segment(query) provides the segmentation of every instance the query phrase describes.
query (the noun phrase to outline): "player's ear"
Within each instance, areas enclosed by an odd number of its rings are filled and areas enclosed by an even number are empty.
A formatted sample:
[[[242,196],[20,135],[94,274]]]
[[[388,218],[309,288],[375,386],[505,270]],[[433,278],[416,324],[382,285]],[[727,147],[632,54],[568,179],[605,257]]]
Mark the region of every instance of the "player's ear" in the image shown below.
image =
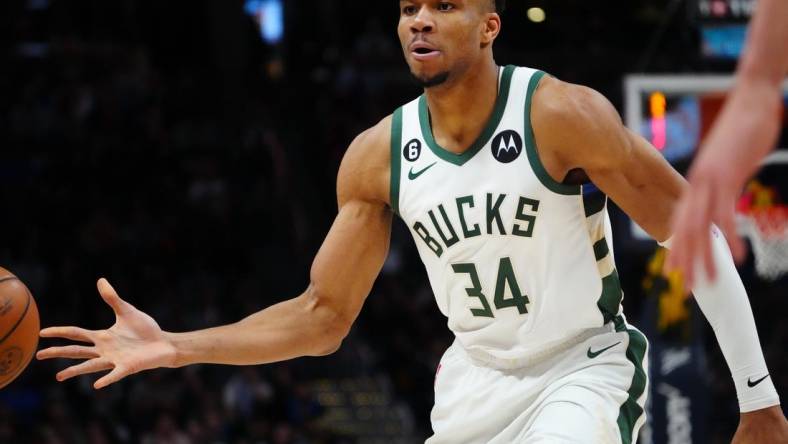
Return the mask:
[[[486,13],[481,31],[482,32],[481,39],[481,43],[482,47],[486,47],[492,43],[500,32],[501,24],[500,16],[494,12]]]

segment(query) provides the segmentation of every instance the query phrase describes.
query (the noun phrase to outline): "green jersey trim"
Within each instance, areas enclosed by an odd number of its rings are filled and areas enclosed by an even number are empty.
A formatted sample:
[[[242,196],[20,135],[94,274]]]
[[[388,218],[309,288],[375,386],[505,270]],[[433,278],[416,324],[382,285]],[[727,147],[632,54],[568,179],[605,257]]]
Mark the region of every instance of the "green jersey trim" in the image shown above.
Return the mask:
[[[434,138],[432,130],[429,111],[425,94],[419,98],[419,117],[422,135],[427,145],[436,156],[446,161],[456,165],[461,166],[469,160],[484,147],[493,135],[498,126],[503,115],[507,104],[511,81],[515,68],[514,66],[508,64],[503,70],[499,92],[494,107],[493,112],[481,134],[471,146],[466,150],[459,154],[448,151],[437,143]]]
[[[604,258],[608,255],[609,251],[609,247],[607,243],[604,237],[592,245],[596,261],[598,261]]]
[[[647,377],[643,364],[647,349],[647,341],[643,334],[636,330],[627,328],[624,320],[619,316],[614,321],[616,325],[616,331],[623,332],[625,330],[629,337],[629,344],[626,350],[626,357],[634,366],[634,372],[630,386],[627,392],[628,396],[627,400],[621,405],[617,420],[617,424],[619,428],[622,444],[632,444],[635,440],[633,433],[637,422],[644,413],[644,408],[637,402],[646,389]]]
[[[393,114],[391,132],[391,157],[390,161],[391,165],[390,174],[390,205],[394,213],[399,215],[399,198],[401,167],[401,157],[400,148],[402,144],[402,118],[403,110],[400,106]]]
[[[609,275],[602,278],[602,292],[597,302],[597,305],[603,316],[603,325],[611,321],[618,314],[620,305],[623,298],[623,292],[621,288],[619,277],[615,268]]]
[[[583,195],[583,200],[585,215],[587,217],[591,216],[598,213],[604,209],[607,201],[607,196],[600,191],[598,192],[593,192]]]
[[[577,195],[581,193],[581,187],[578,185],[569,185],[560,183],[554,180],[548,173],[541,161],[539,157],[530,118],[532,101],[533,94],[545,72],[541,71],[537,71],[532,76],[529,82],[525,104],[525,110],[524,114],[525,118],[524,133],[526,141],[525,142],[529,162],[534,172],[542,184],[550,190],[558,194],[565,195]]]

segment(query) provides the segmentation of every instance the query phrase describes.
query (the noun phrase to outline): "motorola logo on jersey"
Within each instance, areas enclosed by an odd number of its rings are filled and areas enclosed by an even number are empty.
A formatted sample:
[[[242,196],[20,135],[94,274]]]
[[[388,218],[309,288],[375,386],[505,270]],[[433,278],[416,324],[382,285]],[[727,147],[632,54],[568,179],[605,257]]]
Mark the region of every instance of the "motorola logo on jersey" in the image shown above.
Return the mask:
[[[403,151],[403,155],[407,160],[412,162],[418,159],[420,155],[422,147],[420,140],[416,139],[412,139],[404,146]]]
[[[506,130],[499,133],[494,137],[491,145],[492,153],[496,160],[503,163],[509,163],[517,159],[522,151],[523,145],[522,139],[516,131],[510,130]]]

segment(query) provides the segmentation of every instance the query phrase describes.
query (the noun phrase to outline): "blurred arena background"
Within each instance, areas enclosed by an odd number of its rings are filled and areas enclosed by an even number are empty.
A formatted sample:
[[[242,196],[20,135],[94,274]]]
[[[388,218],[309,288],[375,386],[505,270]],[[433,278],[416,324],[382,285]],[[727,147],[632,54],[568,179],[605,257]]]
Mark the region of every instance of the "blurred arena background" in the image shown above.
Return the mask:
[[[0,263],[26,281],[38,300],[43,326],[76,324],[99,329],[112,324],[111,313],[95,292],[96,278],[106,275],[127,300],[153,315],[164,329],[179,331],[229,322],[298,293],[307,286],[310,262],[335,214],[335,175],[343,152],[354,136],[421,92],[409,80],[395,32],[398,15],[395,1],[311,0],[154,1],[150,0],[11,0],[0,2]],[[0,391],[0,443],[288,443],[419,442],[428,436],[433,377],[438,360],[452,339],[429,290],[425,272],[403,224],[396,222],[389,260],[349,338],[334,356],[247,368],[205,366],[141,373],[100,392],[91,389],[92,376],[57,384],[53,376],[66,362],[34,362],[17,381]],[[627,1],[509,0],[496,50],[497,62],[537,67],[565,80],[597,88],[617,106],[630,127],[651,140],[680,171],[686,168],[719,106],[743,42],[744,26],[755,4],[750,0],[631,0]],[[722,443],[730,440],[738,420],[738,407],[728,370],[703,315],[679,293],[680,277],[661,276],[662,253],[613,207],[616,259],[626,294],[625,309],[631,322],[646,332],[652,344],[650,422],[641,435],[640,443]],[[753,254],[740,270],[749,293],[772,378],[784,402],[788,397],[787,278],[765,280],[753,271]],[[788,169],[777,163],[750,187],[742,207],[774,206],[787,197]],[[786,124],[779,145],[788,148]]]

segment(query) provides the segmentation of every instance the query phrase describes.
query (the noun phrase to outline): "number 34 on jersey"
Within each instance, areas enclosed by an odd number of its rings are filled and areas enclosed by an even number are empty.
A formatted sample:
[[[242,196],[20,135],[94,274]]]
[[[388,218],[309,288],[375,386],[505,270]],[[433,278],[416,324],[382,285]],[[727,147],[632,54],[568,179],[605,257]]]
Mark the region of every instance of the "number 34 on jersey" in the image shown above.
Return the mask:
[[[522,293],[516,279],[510,258],[506,257],[500,259],[496,282],[494,292],[493,302],[496,309],[502,309],[510,307],[515,307],[521,315],[527,313],[527,305],[529,301],[528,297]],[[455,273],[468,275],[472,286],[465,289],[468,297],[478,298],[481,303],[481,308],[471,308],[470,310],[473,315],[479,317],[495,317],[486,296],[483,291],[475,264],[469,263],[451,264]],[[505,292],[507,285],[511,293],[511,298],[505,298]]]

